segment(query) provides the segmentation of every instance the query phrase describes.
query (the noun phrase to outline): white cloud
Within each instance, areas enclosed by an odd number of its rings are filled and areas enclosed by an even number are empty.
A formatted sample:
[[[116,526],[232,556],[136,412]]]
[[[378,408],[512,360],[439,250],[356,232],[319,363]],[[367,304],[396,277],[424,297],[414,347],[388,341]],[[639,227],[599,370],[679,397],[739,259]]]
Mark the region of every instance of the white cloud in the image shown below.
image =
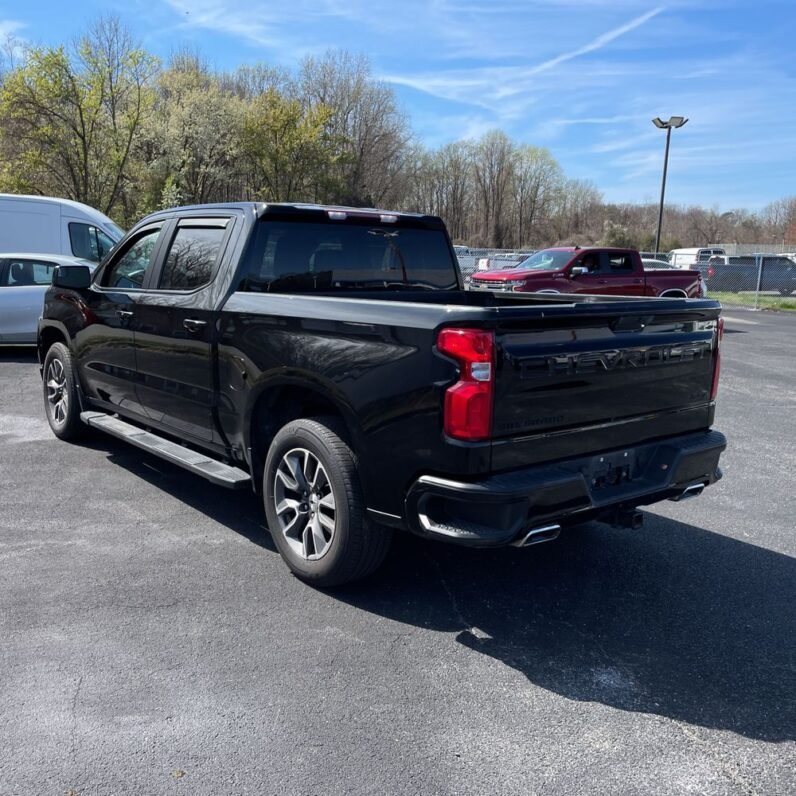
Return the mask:
[[[10,37],[14,37],[18,32],[26,26],[23,23],[18,21],[6,19],[0,19],[0,40],[4,40]]]
[[[241,3],[236,0],[165,0],[166,4],[175,12],[181,15],[181,28],[186,29],[194,28],[225,34],[242,40],[251,45],[268,49],[286,61],[298,57],[315,48],[300,32],[303,28],[317,33],[317,28],[308,26],[328,18],[346,19],[351,13],[344,3],[335,3],[330,0],[294,0],[290,4],[272,3],[266,5]]]

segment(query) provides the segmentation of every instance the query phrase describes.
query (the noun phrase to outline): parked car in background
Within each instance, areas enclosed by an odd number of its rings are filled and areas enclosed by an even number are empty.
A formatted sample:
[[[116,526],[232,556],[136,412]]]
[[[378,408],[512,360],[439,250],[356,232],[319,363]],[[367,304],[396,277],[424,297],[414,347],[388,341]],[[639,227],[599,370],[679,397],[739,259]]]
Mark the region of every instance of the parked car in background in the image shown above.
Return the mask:
[[[44,296],[52,281],[55,267],[80,265],[94,267],[95,263],[87,260],[56,255],[19,253],[9,254],[0,254],[0,344],[33,344],[36,340],[38,320],[42,313]]]
[[[61,255],[98,262],[125,233],[113,221],[102,213],[82,203],[59,198],[6,194],[0,194],[0,251],[45,253]]]
[[[470,250],[467,246],[455,244],[452,246],[457,257],[464,256],[470,256]]]
[[[725,250],[720,247],[708,247],[706,248],[687,248],[675,249],[669,252],[667,256],[668,261],[676,268],[684,268],[688,269],[700,264],[707,263],[711,257],[726,254]]]
[[[739,292],[760,290],[768,292],[775,291],[784,296],[789,295],[796,290],[796,263],[784,254],[753,254],[751,255],[721,255],[712,257],[706,265],[700,265],[699,269],[704,273],[711,284],[711,288],[716,291]]]
[[[628,249],[563,247],[541,250],[511,269],[474,273],[469,284],[471,290],[489,290],[507,292],[577,293],[695,298],[704,296],[703,276],[697,271],[684,271],[672,268],[646,271],[637,251]]]
[[[652,252],[640,251],[639,253],[643,261],[645,259],[660,261],[668,262],[668,255],[662,252]]]

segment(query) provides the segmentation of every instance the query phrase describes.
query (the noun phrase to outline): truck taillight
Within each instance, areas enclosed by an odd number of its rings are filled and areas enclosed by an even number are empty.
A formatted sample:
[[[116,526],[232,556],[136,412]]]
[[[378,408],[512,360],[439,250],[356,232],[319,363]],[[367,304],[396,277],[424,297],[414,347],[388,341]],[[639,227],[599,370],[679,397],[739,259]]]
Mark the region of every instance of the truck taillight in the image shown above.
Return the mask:
[[[724,318],[719,317],[717,324],[717,329],[716,350],[714,364],[714,368],[710,400],[715,400],[717,396],[719,384],[721,364],[720,357],[720,351],[724,330]]]
[[[711,279],[715,277],[716,272],[714,267],[713,266],[709,266],[707,270],[707,274],[709,279]]]
[[[437,344],[438,350],[456,360],[460,368],[459,380],[446,391],[444,406],[444,432],[455,439],[471,441],[488,439],[491,434],[491,423],[494,387],[495,354],[493,333],[474,329],[446,328],[439,333]]]

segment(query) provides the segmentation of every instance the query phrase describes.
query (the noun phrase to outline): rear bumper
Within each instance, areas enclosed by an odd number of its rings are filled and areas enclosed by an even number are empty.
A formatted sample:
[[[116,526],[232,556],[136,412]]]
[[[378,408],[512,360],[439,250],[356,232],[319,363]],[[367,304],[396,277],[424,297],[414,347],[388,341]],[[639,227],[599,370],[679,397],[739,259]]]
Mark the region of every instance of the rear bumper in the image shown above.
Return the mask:
[[[610,519],[618,512],[667,499],[678,499],[700,491],[720,478],[719,457],[726,447],[726,438],[718,431],[708,431],[560,462],[501,473],[479,482],[461,482],[430,475],[421,476],[410,486],[405,503],[406,517],[411,530],[421,535],[471,546],[494,547],[510,544],[523,536],[531,528],[548,524],[567,525],[594,519]]]

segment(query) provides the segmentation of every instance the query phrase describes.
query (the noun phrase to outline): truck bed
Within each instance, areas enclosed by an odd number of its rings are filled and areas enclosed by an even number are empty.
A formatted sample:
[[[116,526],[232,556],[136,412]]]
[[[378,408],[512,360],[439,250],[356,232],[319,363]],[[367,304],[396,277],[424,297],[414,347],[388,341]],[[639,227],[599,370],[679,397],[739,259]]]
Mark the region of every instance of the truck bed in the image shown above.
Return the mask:
[[[721,308],[717,301],[574,295],[499,294],[458,291],[372,291],[353,295],[234,293],[221,311],[220,384],[234,378],[232,357],[242,357],[253,372],[247,388],[289,380],[282,363],[290,360],[296,380],[309,375],[350,416],[352,426],[361,429],[367,485],[376,509],[401,514],[400,490],[385,484],[408,483],[419,471],[470,478],[578,454],[588,454],[709,428],[714,414],[710,394],[713,379],[715,326]],[[434,350],[439,329],[448,326],[494,329],[496,349],[496,370],[492,438],[482,442],[450,444],[439,426],[445,389],[456,379],[456,365]],[[231,392],[219,407],[225,433],[234,438],[238,419],[247,413],[241,392]]]

